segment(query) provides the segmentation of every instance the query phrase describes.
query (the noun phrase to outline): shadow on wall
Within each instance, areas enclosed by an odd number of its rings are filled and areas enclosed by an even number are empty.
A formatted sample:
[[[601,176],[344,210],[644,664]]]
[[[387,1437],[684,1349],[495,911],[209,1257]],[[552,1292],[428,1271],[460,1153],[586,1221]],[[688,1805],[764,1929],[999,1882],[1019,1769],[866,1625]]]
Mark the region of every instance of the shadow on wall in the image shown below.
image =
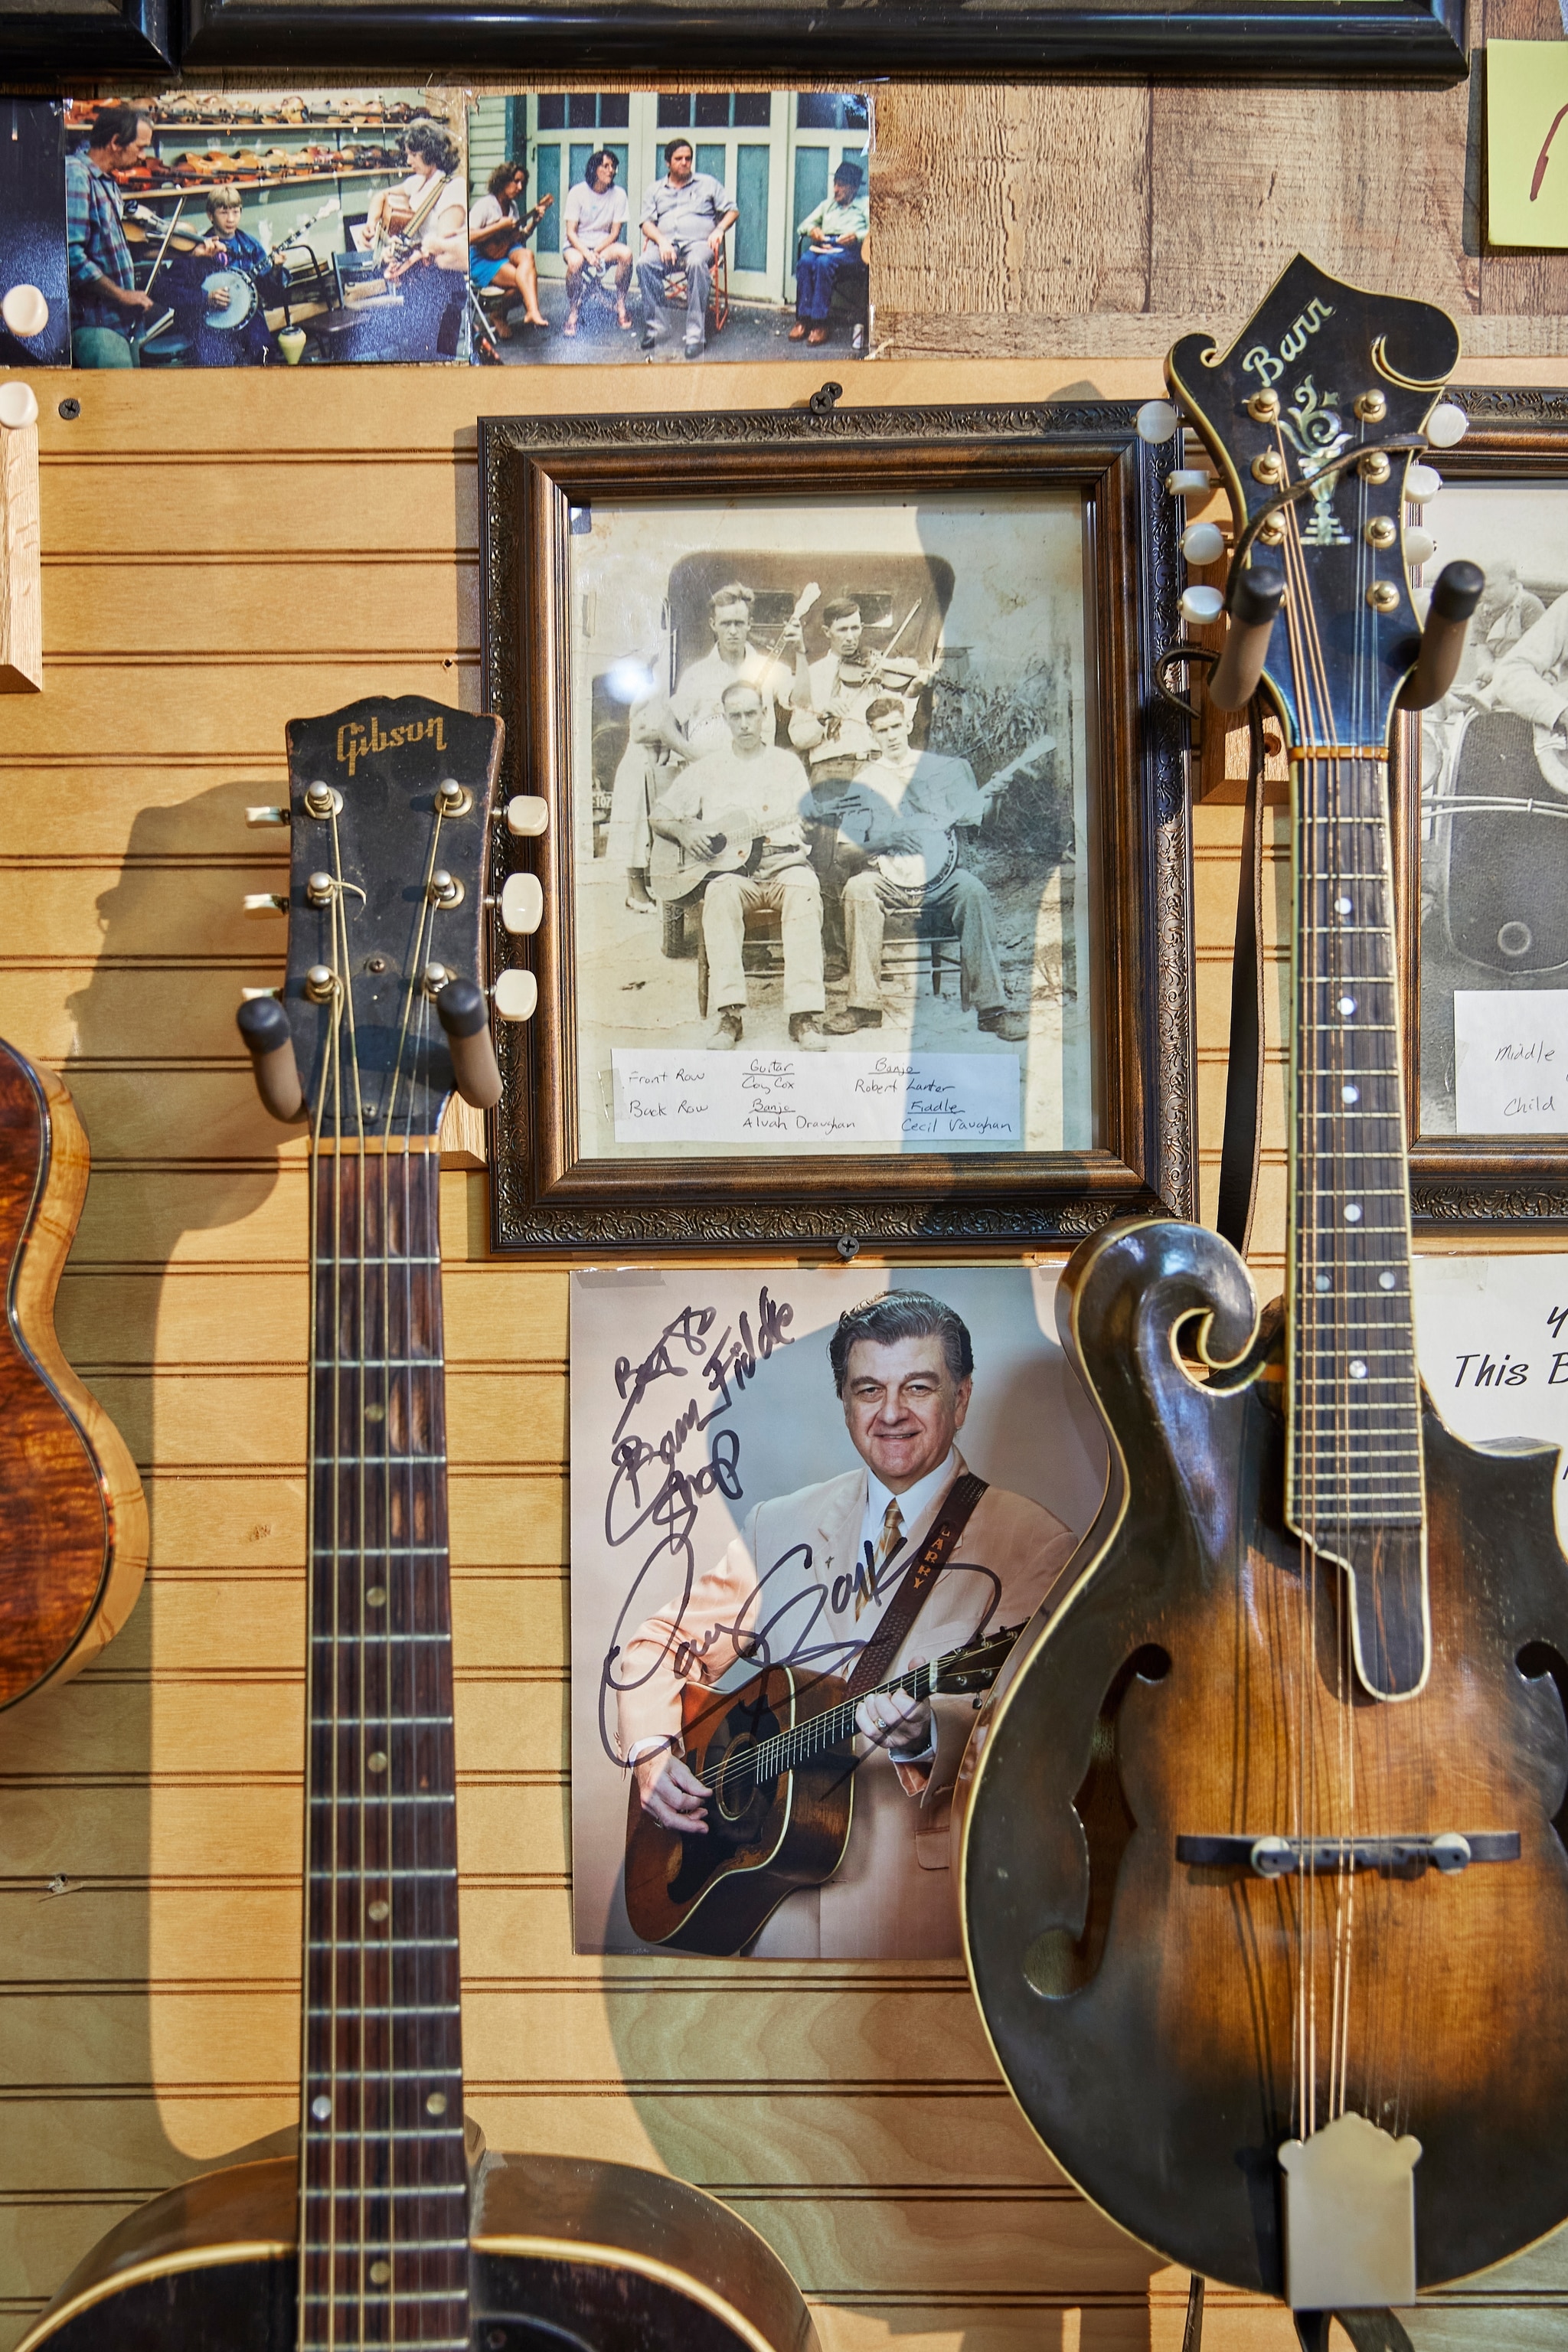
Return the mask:
[[[258,1986],[247,1969],[296,1969],[299,1946],[300,1750],[295,1706],[256,1683],[300,1686],[303,1657],[302,1288],[300,1331],[270,1349],[283,1361],[253,1383],[221,1358],[245,1323],[235,1308],[205,1325],[217,1284],[258,1285],[235,1260],[304,1255],[304,1213],[251,1238],[237,1232],[266,1209],[279,1182],[278,1130],[259,1109],[233,1022],[241,987],[275,979],[284,937],[242,922],[240,894],[274,886],[263,847],[287,837],[245,833],[243,810],[264,788],[237,782],[137,816],[121,877],[99,900],[103,943],[87,984],[68,999],[77,1037],[64,1071],[93,1146],[95,1168],[58,1317],[63,1349],[119,1424],[144,1476],[152,1516],[150,1578],[128,1626],[83,1675],[0,1718],[4,1904],[11,2081],[36,2086],[37,2112],[12,2110],[10,2179],[26,2192],[0,2306],[18,2323],[121,2214],[221,2156],[211,2133],[249,2137],[289,2121],[296,2106],[297,1977]],[[220,2011],[253,1995],[250,2035],[225,2032]],[[170,1370],[154,1375],[161,1329]]]

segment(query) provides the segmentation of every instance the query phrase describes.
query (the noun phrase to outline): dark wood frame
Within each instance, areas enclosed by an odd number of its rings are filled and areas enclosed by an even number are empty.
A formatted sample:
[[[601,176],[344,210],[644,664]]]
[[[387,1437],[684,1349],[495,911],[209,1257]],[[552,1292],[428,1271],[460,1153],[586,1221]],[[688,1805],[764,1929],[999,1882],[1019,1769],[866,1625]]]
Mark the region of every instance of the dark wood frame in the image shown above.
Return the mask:
[[[44,75],[68,86],[89,83],[101,74],[130,72],[144,76],[169,76],[180,62],[181,0],[66,0],[66,5],[46,9],[0,9],[0,41],[3,45],[5,74],[15,82]]]
[[[1125,5],[936,7],[918,0],[893,0],[873,10],[774,5],[740,12],[702,0],[523,1],[482,8],[473,0],[426,0],[410,6],[385,0],[187,0],[186,67],[274,75],[305,68],[358,72],[373,55],[379,72],[451,60],[453,71],[571,70],[582,89],[620,71],[659,71],[678,88],[681,70],[731,77],[796,73],[807,41],[816,78],[902,75],[973,79],[993,75],[1081,74],[1218,80],[1451,82],[1464,77],[1463,0],[1254,0],[1243,10],[1227,0],[1199,0],[1180,11],[1136,10]]]
[[[1420,1129],[1419,1054],[1421,1030],[1419,722],[1406,719],[1397,732],[1394,783],[1406,1097],[1413,1216],[1418,1234],[1482,1224],[1521,1231],[1568,1223],[1568,1136],[1524,1145],[1463,1137],[1423,1141]],[[1556,476],[1568,491],[1568,389],[1458,388],[1448,395],[1464,407],[1472,423],[1464,441],[1437,459],[1444,479],[1457,483]]]
[[[575,1066],[568,1035],[574,955],[571,828],[553,825],[539,844],[502,837],[514,869],[537,864],[548,913],[533,943],[492,934],[497,962],[531,961],[540,982],[540,1013],[525,1026],[498,1025],[507,1097],[492,1125],[494,1244],[500,1251],[765,1248],[856,1243],[963,1249],[1069,1243],[1131,1210],[1193,1213],[1194,1189],[1189,795],[1180,721],[1152,691],[1152,658],[1178,632],[1179,558],[1174,506],[1162,486],[1170,457],[1138,441],[1130,405],[1103,404],[834,411],[824,392],[812,408],[762,413],[480,420],[479,433],[485,706],[508,723],[501,793],[537,792],[554,801],[568,715],[565,648],[568,508],[612,496],[880,489],[1077,487],[1084,493],[1089,654],[1099,693],[1090,730],[1097,793],[1100,1033],[1096,1097],[1104,1148],[1084,1152],[762,1160],[575,1161]]]

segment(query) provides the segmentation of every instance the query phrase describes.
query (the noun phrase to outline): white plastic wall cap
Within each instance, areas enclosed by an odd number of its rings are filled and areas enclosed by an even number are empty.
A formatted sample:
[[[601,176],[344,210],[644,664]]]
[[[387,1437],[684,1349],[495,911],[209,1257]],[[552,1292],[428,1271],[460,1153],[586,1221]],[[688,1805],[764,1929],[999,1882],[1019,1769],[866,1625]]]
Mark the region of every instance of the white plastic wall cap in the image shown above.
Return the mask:
[[[1189,526],[1181,536],[1180,544],[1184,555],[1191,564],[1206,565],[1217,562],[1224,556],[1226,544],[1223,531],[1211,522],[1198,522]]]
[[[47,329],[50,315],[47,302],[40,289],[26,283],[18,283],[11,288],[0,301],[0,317],[12,334],[22,340],[36,338]]]
[[[517,795],[508,801],[506,814],[509,831],[516,836],[540,836],[547,830],[549,822],[548,803],[542,797],[535,795]]]
[[[1196,625],[1206,625],[1217,621],[1224,610],[1224,596],[1217,588],[1199,585],[1189,587],[1180,599],[1180,610],[1184,617]]]
[[[26,427],[36,423],[38,414],[37,401],[31,387],[21,381],[11,381],[0,386],[0,425],[12,429]]]
[[[536,1010],[538,999],[537,982],[532,972],[522,970],[510,970],[499,974],[494,990],[494,1003],[497,1014],[502,1021],[520,1022],[530,1019]]]
[[[1443,487],[1442,478],[1434,468],[1415,462],[1408,467],[1404,487],[1404,496],[1411,503],[1422,505],[1435,498]]]
[[[1444,449],[1453,447],[1463,438],[1468,428],[1468,420],[1464,411],[1452,402],[1442,402],[1433,411],[1426,424],[1426,436],[1434,446]]]
[[[537,877],[528,872],[509,876],[503,887],[500,904],[502,924],[508,933],[514,936],[529,934],[537,930],[542,919],[543,899],[542,886]]]
[[[1153,400],[1142,404],[1135,414],[1135,428],[1140,437],[1149,444],[1160,445],[1169,442],[1175,435],[1179,422],[1178,412],[1171,403],[1162,400]]]
[[[1436,551],[1436,541],[1431,534],[1421,529],[1406,528],[1404,536],[1404,551],[1406,562],[1413,565],[1424,565],[1430,561]]]

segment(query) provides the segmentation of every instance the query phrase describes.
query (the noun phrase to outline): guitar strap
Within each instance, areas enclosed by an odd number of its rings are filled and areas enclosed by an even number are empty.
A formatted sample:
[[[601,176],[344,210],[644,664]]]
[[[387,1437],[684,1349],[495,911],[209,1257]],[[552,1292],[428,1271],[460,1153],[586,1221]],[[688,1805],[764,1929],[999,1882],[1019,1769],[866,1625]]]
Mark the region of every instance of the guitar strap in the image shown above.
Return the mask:
[[[947,1564],[988,1482],[967,1471],[955,1479],[917,1558],[907,1567],[874,1635],[861,1652],[846,1686],[846,1697],[856,1700],[885,1679],[942,1568]]]
[[[1249,764],[1241,853],[1234,950],[1226,1092],[1215,1228],[1242,1255],[1247,1252],[1256,1207],[1264,1081],[1264,1024],[1267,980],[1263,928],[1264,855],[1266,839],[1264,706],[1260,693],[1248,704]]]

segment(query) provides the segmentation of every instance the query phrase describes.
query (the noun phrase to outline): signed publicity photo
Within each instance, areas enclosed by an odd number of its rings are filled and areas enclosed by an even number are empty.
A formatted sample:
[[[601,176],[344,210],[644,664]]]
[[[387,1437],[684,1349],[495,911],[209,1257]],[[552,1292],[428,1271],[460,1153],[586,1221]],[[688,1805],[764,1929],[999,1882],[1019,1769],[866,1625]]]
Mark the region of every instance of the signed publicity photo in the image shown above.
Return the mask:
[[[1010,488],[905,498],[596,501],[572,519],[571,782],[580,1148],[585,1159],[740,1157],[769,1152],[1064,1151],[1094,1142],[1083,522],[1076,493]]]
[[[952,1831],[953,1790],[980,1697],[1064,1569],[1101,1495],[1103,1453],[1052,1332],[1055,1267],[910,1270],[868,1287],[865,1271],[605,1273],[573,1277],[574,1879],[577,1948],[798,1958],[952,1958],[961,1950]]]
[[[1453,689],[1421,719],[1420,1133],[1424,1138],[1479,1136],[1527,1139],[1568,1134],[1568,487],[1558,481],[1454,482],[1446,488],[1438,522],[1441,559],[1466,558],[1480,565],[1487,582]]]

